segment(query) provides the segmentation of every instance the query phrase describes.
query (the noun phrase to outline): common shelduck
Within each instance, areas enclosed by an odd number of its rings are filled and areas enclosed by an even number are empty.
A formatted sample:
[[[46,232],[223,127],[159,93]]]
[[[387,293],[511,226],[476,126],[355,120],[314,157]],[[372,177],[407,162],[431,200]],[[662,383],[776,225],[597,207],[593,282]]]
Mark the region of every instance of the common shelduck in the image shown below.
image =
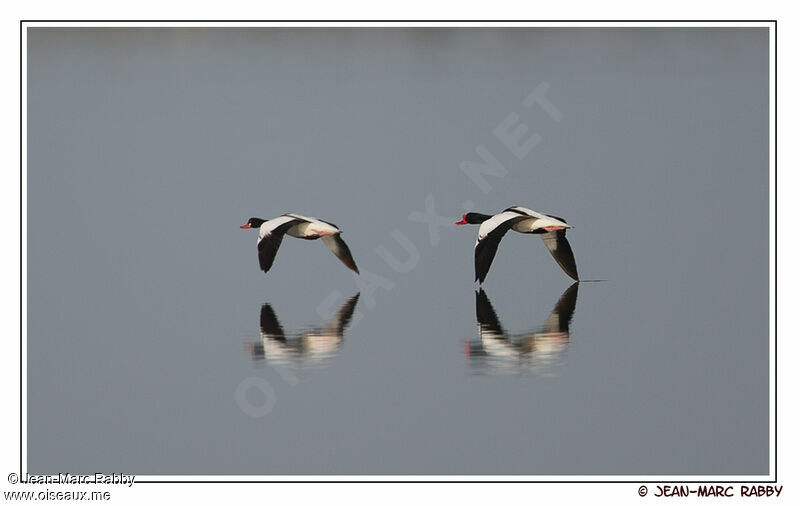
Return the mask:
[[[522,233],[531,234],[540,234],[547,248],[566,274],[575,280],[579,279],[574,257],[572,250],[566,238],[566,230],[573,227],[562,218],[554,216],[542,214],[520,206],[513,206],[494,216],[471,212],[463,215],[462,220],[456,225],[473,224],[480,224],[475,249],[475,279],[481,283],[485,280],[486,276],[497,251],[500,241],[509,229]]]
[[[246,224],[240,227],[242,229],[255,228],[259,229],[258,244],[258,256],[261,269],[266,273],[271,267],[285,234],[298,238],[310,240],[321,238],[324,244],[350,269],[359,274],[359,271],[348,247],[341,237],[342,231],[335,225],[325,221],[296,214],[288,213],[269,220],[254,217],[250,218]]]

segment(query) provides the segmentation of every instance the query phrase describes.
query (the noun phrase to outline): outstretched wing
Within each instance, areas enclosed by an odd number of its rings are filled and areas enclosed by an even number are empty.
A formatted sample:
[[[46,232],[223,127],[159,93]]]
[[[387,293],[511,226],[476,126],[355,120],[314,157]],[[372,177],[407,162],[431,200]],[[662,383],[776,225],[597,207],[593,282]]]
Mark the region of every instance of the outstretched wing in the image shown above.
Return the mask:
[[[258,247],[258,254],[260,267],[265,273],[268,272],[272,265],[283,238],[287,231],[293,226],[304,221],[294,217],[288,216],[280,216],[280,217],[267,221],[261,225],[259,232]]]
[[[565,272],[572,278],[577,281],[579,281],[577,269],[573,253],[569,243],[566,238],[566,230],[556,230],[558,231],[548,232],[541,235],[543,241],[553,257]]]
[[[334,235],[322,237],[322,240],[329,249],[349,268],[359,274],[360,274],[350,251],[347,245],[341,238],[339,233]]]
[[[493,260],[496,254],[500,241],[510,228],[516,223],[531,218],[528,216],[523,216],[514,212],[503,212],[483,222],[479,228],[478,237],[475,247],[475,279],[481,283],[484,281]]]

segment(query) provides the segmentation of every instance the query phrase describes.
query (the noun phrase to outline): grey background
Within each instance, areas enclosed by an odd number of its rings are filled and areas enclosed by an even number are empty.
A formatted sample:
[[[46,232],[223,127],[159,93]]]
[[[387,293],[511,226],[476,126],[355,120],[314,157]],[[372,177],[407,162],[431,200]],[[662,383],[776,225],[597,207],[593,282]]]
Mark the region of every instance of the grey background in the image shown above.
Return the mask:
[[[722,474],[768,474],[768,33],[766,28],[511,28],[505,29],[35,28],[28,30],[28,461],[31,473],[240,474]],[[455,222],[465,210],[495,213],[514,203],[564,217],[577,228],[569,234],[582,278],[609,281],[581,284],[568,347],[546,374],[474,374],[463,344],[477,340],[472,255],[476,227],[443,227],[434,246],[425,224],[409,220],[409,213],[424,210],[429,195],[439,214]],[[505,328],[516,333],[540,326],[569,282],[536,237],[508,234],[484,285]],[[345,334],[343,347],[320,368],[283,371],[249,356],[246,343],[257,341],[260,306],[269,301],[287,332],[325,324],[318,307],[329,297],[337,305],[361,289],[357,321]],[[254,232],[237,229],[251,216],[274,217],[287,211],[317,216],[340,225],[363,274],[360,283],[318,242],[285,240],[269,276],[258,271]],[[499,142],[492,130],[513,111],[542,141],[521,161]],[[237,387],[251,380],[271,385],[275,403],[266,417],[249,417],[236,402]],[[476,159],[481,144],[509,170],[505,177],[486,177],[492,189],[484,194],[458,167]],[[375,249],[382,245],[402,261],[408,255],[391,234],[403,232],[420,254],[410,273],[395,272]],[[522,99],[542,82],[564,119],[555,122],[541,108],[524,109]],[[390,281],[392,288],[363,288],[376,277]],[[250,390],[247,402],[262,405],[265,398]]]

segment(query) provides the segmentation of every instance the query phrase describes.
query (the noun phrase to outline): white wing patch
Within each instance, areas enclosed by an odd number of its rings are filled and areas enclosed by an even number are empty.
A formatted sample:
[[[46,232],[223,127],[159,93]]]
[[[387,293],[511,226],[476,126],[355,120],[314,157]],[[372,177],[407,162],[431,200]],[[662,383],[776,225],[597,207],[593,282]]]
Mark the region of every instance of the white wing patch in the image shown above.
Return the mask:
[[[274,230],[280,226],[297,219],[303,219],[295,216],[289,215],[284,215],[267,221],[262,224],[259,230],[258,241],[259,242],[266,236],[270,234]]]
[[[518,213],[507,211],[496,215],[485,221],[480,225],[476,245],[488,235],[497,227],[508,220],[521,217]]]

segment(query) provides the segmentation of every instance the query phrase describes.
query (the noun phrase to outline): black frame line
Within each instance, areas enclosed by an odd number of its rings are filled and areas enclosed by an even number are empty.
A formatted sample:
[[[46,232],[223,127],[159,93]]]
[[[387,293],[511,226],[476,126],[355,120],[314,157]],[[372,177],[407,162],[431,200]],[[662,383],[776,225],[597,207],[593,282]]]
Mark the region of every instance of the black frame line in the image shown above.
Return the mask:
[[[22,298],[23,276],[23,190],[22,185],[23,169],[23,71],[23,43],[27,23],[196,23],[200,24],[211,23],[390,23],[465,23],[459,27],[466,28],[475,23],[618,23],[622,24],[647,23],[680,23],[691,24],[714,23],[770,23],[775,43],[771,46],[774,62],[774,85],[770,90],[773,94],[775,107],[772,125],[775,167],[774,188],[774,204],[775,228],[775,246],[774,255],[775,275],[774,298],[775,335],[774,358],[774,378],[775,382],[774,399],[775,412],[774,427],[775,444],[774,451],[774,479],[750,481],[702,480],[692,481],[668,480],[622,480],[407,480],[135,480],[138,484],[257,484],[353,483],[439,483],[482,484],[486,483],[511,484],[551,483],[556,484],[576,483],[581,484],[647,484],[670,483],[693,484],[725,484],[778,483],[778,353],[778,206],[778,120],[778,19],[581,19],[546,19],[542,20],[502,19],[469,20],[449,19],[427,20],[414,19],[384,20],[355,19],[321,20],[286,19],[278,20],[249,20],[245,19],[213,20],[140,19],[136,20],[88,19],[59,20],[55,19],[20,19],[20,215],[20,353],[19,357],[20,373],[20,416],[20,438],[19,475],[23,477],[23,354],[23,302]]]

